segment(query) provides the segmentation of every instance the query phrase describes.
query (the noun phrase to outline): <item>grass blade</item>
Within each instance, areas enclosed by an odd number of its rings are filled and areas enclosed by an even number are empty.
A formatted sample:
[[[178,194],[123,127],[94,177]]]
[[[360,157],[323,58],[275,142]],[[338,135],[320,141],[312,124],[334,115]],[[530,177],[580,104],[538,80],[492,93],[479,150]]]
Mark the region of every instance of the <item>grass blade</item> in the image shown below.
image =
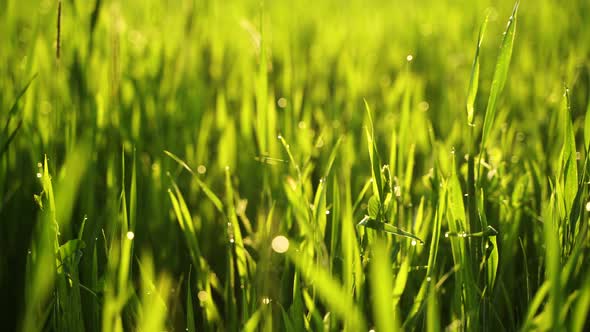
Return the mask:
[[[480,152],[485,150],[486,146],[493,124],[495,116],[498,99],[505,85],[507,78],[513,49],[517,20],[517,15],[519,4],[518,0],[515,5],[507,25],[501,45],[495,69],[486,110],[483,127]]]

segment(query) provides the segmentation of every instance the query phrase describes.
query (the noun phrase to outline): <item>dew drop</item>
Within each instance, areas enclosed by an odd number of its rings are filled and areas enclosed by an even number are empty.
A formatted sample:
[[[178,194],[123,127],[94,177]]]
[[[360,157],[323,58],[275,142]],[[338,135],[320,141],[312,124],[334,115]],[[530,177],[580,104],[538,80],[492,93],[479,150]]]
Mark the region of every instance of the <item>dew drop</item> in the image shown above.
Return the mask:
[[[416,246],[417,243],[416,240],[412,240],[411,243],[412,246]]]
[[[408,54],[406,58],[407,61],[410,62],[413,60],[413,56],[412,54]]]
[[[126,236],[129,240],[133,240],[135,235],[132,231],[128,231],[126,235]]]
[[[37,178],[41,178],[42,176],[42,174],[41,173],[37,173],[36,176]]]
[[[208,298],[208,293],[204,291],[199,291],[197,295],[198,299],[202,302],[206,301]]]
[[[283,97],[282,97],[278,99],[277,103],[280,108],[285,108],[287,105],[287,99]]]
[[[324,145],[324,140],[320,138],[317,143],[316,146],[316,148],[322,148]]]
[[[420,110],[424,112],[428,110],[429,108],[429,103],[427,101],[423,101],[419,103],[419,106]]]
[[[271,243],[271,246],[274,251],[278,253],[284,253],[288,251],[289,247],[289,241],[285,236],[281,235],[274,237]]]
[[[203,174],[206,173],[207,169],[204,165],[199,165],[197,169],[197,171],[199,174]]]

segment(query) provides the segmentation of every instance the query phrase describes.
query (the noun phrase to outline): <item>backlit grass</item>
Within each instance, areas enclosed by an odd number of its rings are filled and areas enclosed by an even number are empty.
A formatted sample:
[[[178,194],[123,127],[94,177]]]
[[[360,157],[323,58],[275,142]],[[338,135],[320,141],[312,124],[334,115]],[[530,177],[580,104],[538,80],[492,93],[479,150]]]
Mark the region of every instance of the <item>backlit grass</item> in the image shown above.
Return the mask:
[[[586,1],[378,1],[134,1],[6,1],[0,7],[0,245],[0,283],[4,300],[2,330],[33,331],[303,331],[444,331],[582,331],[589,328],[590,290],[589,208],[590,84],[590,4]]]

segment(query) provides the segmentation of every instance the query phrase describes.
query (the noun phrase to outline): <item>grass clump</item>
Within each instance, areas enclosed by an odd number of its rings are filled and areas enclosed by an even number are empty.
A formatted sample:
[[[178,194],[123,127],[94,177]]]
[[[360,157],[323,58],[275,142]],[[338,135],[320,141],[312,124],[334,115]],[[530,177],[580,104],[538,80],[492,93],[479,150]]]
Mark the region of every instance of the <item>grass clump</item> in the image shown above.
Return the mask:
[[[8,0],[0,14],[1,50],[0,89],[0,171],[0,285],[9,304],[3,310],[2,329],[22,331],[199,331],[203,330],[286,331],[421,331],[462,330],[587,331],[590,306],[589,235],[590,54],[587,1],[471,2],[436,1],[393,3],[384,1],[318,2],[188,1],[172,6],[161,1],[99,1],[37,2]]]

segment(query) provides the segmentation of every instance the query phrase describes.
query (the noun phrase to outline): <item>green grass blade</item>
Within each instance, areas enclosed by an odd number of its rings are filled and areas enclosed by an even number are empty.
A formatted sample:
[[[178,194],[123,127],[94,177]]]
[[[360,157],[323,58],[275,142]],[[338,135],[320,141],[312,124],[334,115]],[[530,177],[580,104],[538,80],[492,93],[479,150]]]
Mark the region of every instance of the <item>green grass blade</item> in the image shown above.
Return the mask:
[[[391,266],[392,266],[385,243],[381,241],[377,241],[372,248],[372,258],[370,266],[370,283],[372,291],[372,300],[374,319],[377,331],[399,331],[399,325],[395,312],[396,307],[392,299],[392,295],[397,296],[394,292],[392,282],[393,278]]]
[[[186,303],[186,328],[187,332],[196,332],[195,320],[194,313],[194,308],[192,296],[191,285],[191,272],[193,271],[189,271],[187,282]]]
[[[8,112],[8,117],[5,125],[3,131],[3,135],[7,134],[8,130],[11,120],[18,111],[18,103],[23,96],[29,88],[31,84],[37,76],[37,73],[35,73],[20,91],[14,101]]]
[[[505,85],[507,78],[513,49],[517,20],[517,16],[519,3],[517,0],[507,25],[501,45],[495,69],[486,110],[483,126],[480,152],[485,150],[486,146],[493,124],[495,117],[498,99]]]
[[[366,100],[364,102],[365,107],[369,120],[369,127],[366,128],[367,143],[371,165],[371,169],[373,181],[373,188],[374,194],[376,194],[380,202],[384,202],[383,189],[382,179],[381,172],[381,164],[375,141],[374,132],[373,122],[370,108]]]
[[[569,217],[578,189],[578,181],[577,156],[575,142],[575,134],[573,128],[571,117],[570,104],[569,90],[566,86],[565,90],[562,109],[564,110],[566,117],[564,136],[564,143],[561,152],[561,162],[564,179],[564,196],[566,211]]]
[[[480,63],[479,59],[480,49],[483,39],[487,25],[489,14],[488,14],[481,25],[479,31],[476,49],[473,63],[471,73],[467,97],[466,107],[467,109],[467,118],[468,124],[473,125],[474,115],[475,112],[474,107],[475,99],[477,94],[479,82],[480,68]]]
[[[315,264],[311,258],[307,257],[305,253],[297,251],[293,249],[289,249],[287,256],[308,283],[312,284],[319,297],[324,301],[328,309],[338,316],[341,320],[345,321],[350,325],[352,329],[357,331],[366,330],[366,323],[362,314],[349,295],[329,273],[319,266]]]

